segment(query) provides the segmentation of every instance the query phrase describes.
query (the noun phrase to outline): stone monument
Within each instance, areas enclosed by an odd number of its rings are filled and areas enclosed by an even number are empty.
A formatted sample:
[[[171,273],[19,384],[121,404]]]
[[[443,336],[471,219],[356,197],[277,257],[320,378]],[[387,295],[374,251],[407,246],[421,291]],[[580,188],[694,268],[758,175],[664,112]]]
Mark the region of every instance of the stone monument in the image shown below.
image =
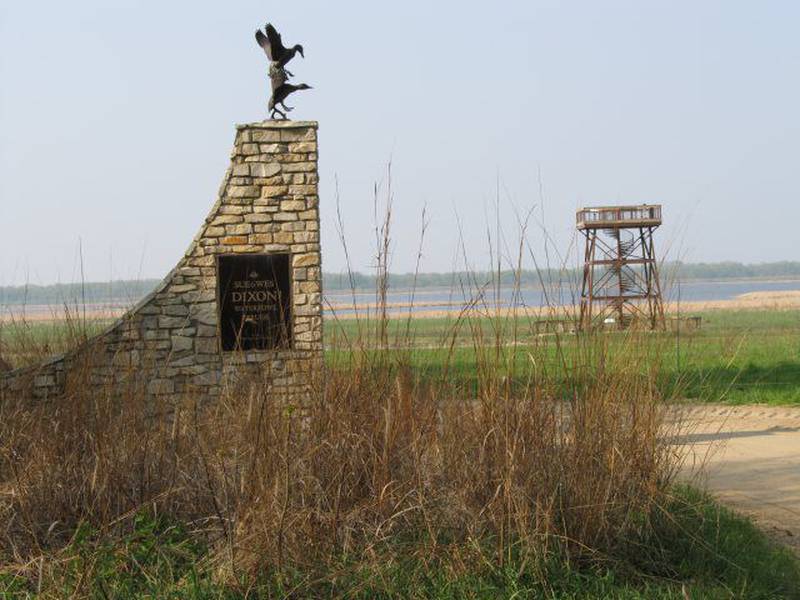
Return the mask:
[[[0,400],[13,395],[44,399],[92,389],[118,394],[133,390],[150,395],[196,394],[205,397],[217,396],[225,386],[249,377],[288,397],[308,394],[313,376],[322,366],[321,268],[317,155],[317,122],[272,120],[238,126],[231,161],[213,208],[181,260],[156,289],[102,333],[66,354],[55,356],[41,364],[0,374]]]

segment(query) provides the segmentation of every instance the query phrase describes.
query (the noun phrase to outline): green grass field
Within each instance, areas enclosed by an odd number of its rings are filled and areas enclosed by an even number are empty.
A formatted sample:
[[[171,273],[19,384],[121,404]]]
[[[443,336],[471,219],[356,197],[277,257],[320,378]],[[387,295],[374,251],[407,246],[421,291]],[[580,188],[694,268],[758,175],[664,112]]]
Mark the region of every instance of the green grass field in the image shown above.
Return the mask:
[[[661,379],[666,387],[679,386],[680,396],[697,402],[800,404],[800,311],[754,310],[720,310],[700,313],[703,325],[696,331],[639,334],[634,340],[624,333],[603,334],[604,342],[618,347],[619,352],[646,352],[655,354],[662,369]],[[521,318],[515,322],[493,319],[481,319],[456,327],[455,319],[440,318],[391,321],[388,340],[411,354],[413,364],[433,377],[438,376],[446,364],[448,375],[469,386],[476,378],[477,359],[473,344],[476,330],[489,345],[497,339],[516,342],[513,351],[517,374],[526,374],[533,359],[538,369],[557,369],[583,346],[575,335],[534,335],[527,319]],[[368,339],[366,346],[374,345],[376,322],[358,324],[355,320],[330,321],[326,322],[326,339],[330,347],[329,357],[345,351],[360,336]]]
[[[701,330],[678,334],[674,332],[640,335],[633,343],[624,332],[603,334],[605,343],[619,346],[619,352],[644,351],[655,353],[662,368],[661,379],[666,387],[679,386],[681,396],[697,402],[800,404],[800,310],[719,310],[703,312]],[[446,373],[449,379],[467,389],[474,388],[478,360],[474,346],[475,337],[481,337],[484,344],[500,346],[515,341],[513,352],[517,376],[526,376],[531,370],[531,361],[535,360],[537,369],[559,369],[581,345],[575,335],[534,335],[528,319],[474,319],[457,325],[455,318],[393,319],[388,327],[389,352],[407,352],[418,369],[434,379]],[[80,336],[78,327],[57,322],[41,322],[5,327],[0,338],[7,349],[15,349],[15,339],[26,338],[25,349],[13,363],[28,363],[45,349],[58,353]],[[334,363],[357,347],[375,348],[377,322],[373,321],[339,320],[327,318],[325,331],[328,361]],[[86,324],[87,335],[95,334],[110,321],[94,321]]]

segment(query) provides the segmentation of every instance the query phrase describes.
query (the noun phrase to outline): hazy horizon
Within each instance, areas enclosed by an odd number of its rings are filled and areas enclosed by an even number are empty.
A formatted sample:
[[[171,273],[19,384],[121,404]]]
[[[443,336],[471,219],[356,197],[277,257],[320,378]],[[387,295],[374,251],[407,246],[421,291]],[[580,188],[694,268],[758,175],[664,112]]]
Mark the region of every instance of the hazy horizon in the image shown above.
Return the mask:
[[[394,207],[392,271],[414,271],[423,206],[429,220],[421,270],[428,272],[488,268],[487,232],[494,236],[498,194],[504,256],[514,261],[517,218],[533,208],[529,239],[540,265],[569,253],[574,237],[574,212],[580,205],[662,203],[665,222],[656,239],[658,254],[690,262],[765,262],[800,260],[793,223],[800,217],[800,183],[795,176],[800,147],[800,89],[793,76],[800,64],[800,43],[795,32],[800,6],[790,2],[602,2],[499,2],[488,12],[484,4],[459,2],[383,4],[310,2],[272,7],[250,1],[230,4],[122,0],[112,5],[94,0],[74,3],[4,3],[0,8],[0,217],[0,285],[66,283],[84,280],[161,279],[180,258],[214,202],[234,136],[234,124],[266,118],[266,61],[252,33],[270,19],[288,42],[302,42],[307,56],[292,63],[296,79],[315,86],[293,100],[295,118],[319,120],[323,268],[334,273],[346,268],[336,229],[336,180],[354,271],[370,272],[374,230],[372,187],[380,181],[384,197],[387,162],[392,161]],[[465,265],[458,229],[470,254]],[[544,227],[550,239],[548,254],[543,251]]]

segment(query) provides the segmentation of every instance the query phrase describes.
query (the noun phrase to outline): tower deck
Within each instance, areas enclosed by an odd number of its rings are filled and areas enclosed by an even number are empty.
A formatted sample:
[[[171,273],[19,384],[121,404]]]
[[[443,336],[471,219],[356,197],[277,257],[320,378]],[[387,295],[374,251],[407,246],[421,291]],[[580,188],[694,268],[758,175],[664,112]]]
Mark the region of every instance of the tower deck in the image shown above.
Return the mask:
[[[577,230],[627,228],[656,227],[662,224],[661,211],[661,205],[631,205],[623,206],[585,207],[576,212]]]

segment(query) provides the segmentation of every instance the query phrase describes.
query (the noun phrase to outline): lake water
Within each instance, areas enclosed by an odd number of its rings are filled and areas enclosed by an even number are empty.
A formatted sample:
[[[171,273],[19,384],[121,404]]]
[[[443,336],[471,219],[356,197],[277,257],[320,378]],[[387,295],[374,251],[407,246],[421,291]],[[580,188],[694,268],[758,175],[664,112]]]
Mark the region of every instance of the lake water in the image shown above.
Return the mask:
[[[800,290],[800,280],[763,281],[759,280],[733,280],[713,282],[705,281],[686,282],[666,286],[664,290],[665,301],[697,302],[734,299],[741,294],[764,291],[787,291]],[[445,311],[458,311],[468,302],[477,300],[476,304],[482,307],[507,306],[512,302],[514,290],[507,287],[499,289],[499,294],[490,287],[484,289],[482,295],[474,288],[467,290],[427,289],[417,290],[413,295],[412,312],[436,310]],[[532,307],[543,306],[547,304],[557,305],[578,304],[580,294],[565,286],[562,290],[548,290],[547,294],[539,288],[524,288],[518,291],[517,304]],[[24,307],[17,305],[0,305],[0,320],[5,316],[25,314],[32,317],[63,317],[65,304],[69,305],[72,313],[77,316],[83,313],[84,308],[75,299],[56,305],[28,305]],[[108,302],[94,303],[86,306],[86,314],[107,316],[121,313],[136,302],[136,298],[119,298]],[[337,291],[325,295],[325,309],[331,306],[341,314],[353,313],[354,296],[350,293]],[[408,310],[412,299],[412,291],[407,290],[390,290],[386,299],[393,312]],[[360,311],[374,310],[375,293],[363,291],[355,293],[355,301]]]
[[[765,281],[759,280],[733,280],[729,281],[699,281],[676,283],[664,287],[663,292],[665,301],[696,302],[730,300],[745,293],[768,291],[800,291],[800,280]],[[479,306],[507,305],[513,301],[514,290],[508,287],[500,289],[499,294],[492,288],[484,289],[482,297],[476,288],[464,291],[458,290],[429,289],[417,290],[413,297],[412,312],[432,310],[458,310],[471,300],[479,298]],[[580,290],[565,288],[545,291],[538,288],[524,288],[517,291],[516,304],[532,307],[548,305],[579,304]],[[336,311],[345,314],[351,312],[354,299],[353,293],[338,292],[326,294],[326,301],[332,305]],[[412,293],[408,289],[388,292],[387,303],[397,310],[407,309],[412,300]],[[355,301],[360,310],[375,305],[375,292],[356,292]]]

